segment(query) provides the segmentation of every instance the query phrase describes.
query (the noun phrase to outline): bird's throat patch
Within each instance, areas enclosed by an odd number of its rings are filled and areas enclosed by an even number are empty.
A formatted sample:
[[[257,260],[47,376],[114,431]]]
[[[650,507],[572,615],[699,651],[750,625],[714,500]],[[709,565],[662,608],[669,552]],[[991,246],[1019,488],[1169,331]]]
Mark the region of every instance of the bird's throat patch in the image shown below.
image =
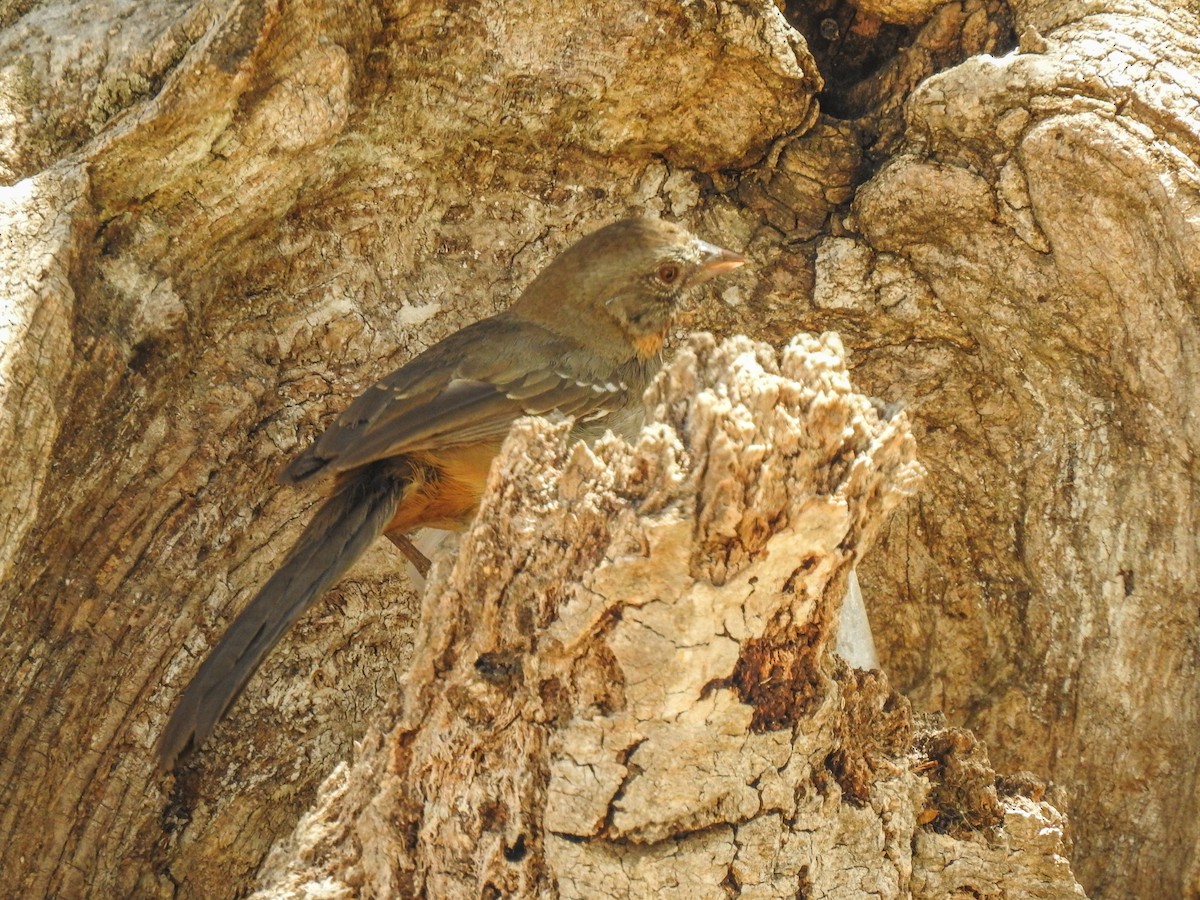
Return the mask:
[[[639,359],[644,360],[648,359],[658,354],[662,350],[665,340],[665,332],[637,337],[633,341],[636,353]]]

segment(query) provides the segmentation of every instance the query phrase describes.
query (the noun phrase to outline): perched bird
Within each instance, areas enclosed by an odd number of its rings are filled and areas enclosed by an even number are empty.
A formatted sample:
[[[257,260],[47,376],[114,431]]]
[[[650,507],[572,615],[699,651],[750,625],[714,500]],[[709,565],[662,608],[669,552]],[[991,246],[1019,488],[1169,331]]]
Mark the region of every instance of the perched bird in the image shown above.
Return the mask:
[[[315,442],[282,470],[280,481],[294,484],[334,475],[331,494],[299,538],[282,565],[228,629],[187,686],[157,747],[160,770],[167,771],[188,746],[200,746],[268,653],[286,631],[382,534],[391,538],[421,570],[429,566],[406,536],[421,527],[458,530],[469,525],[479,504],[489,468],[513,422],[521,416],[557,413],[574,418],[573,436],[589,440],[609,430],[629,436],[641,427],[643,393],[659,366],[661,350],[681,295],[688,289],[747,262],[743,257],[698,239],[677,225],[650,218],[622,220],[592,233],[554,259],[507,310],[458,330],[387,376],[359,396]]]

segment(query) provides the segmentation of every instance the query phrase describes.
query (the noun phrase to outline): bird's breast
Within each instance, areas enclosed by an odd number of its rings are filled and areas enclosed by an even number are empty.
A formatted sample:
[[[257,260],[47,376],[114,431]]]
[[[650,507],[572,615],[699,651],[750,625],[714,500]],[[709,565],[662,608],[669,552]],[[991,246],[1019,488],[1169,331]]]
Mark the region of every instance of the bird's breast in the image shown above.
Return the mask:
[[[661,367],[661,359],[657,356],[646,359],[636,358],[622,365],[614,374],[613,381],[621,385],[622,391],[593,412],[578,417],[573,431],[573,436],[591,443],[610,431],[630,442],[636,439],[645,422],[644,393]]]

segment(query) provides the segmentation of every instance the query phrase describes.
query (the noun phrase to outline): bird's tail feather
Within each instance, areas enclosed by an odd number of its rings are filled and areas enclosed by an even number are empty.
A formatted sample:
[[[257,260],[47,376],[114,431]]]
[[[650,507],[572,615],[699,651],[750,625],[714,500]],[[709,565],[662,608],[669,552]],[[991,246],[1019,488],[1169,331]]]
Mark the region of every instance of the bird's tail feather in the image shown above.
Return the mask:
[[[323,504],[294,546],[286,560],[224,634],[187,687],[169,721],[158,747],[159,771],[168,771],[190,743],[197,748],[204,742],[265,657],[292,624],[362,556],[392,518],[411,480],[391,471],[351,479]]]

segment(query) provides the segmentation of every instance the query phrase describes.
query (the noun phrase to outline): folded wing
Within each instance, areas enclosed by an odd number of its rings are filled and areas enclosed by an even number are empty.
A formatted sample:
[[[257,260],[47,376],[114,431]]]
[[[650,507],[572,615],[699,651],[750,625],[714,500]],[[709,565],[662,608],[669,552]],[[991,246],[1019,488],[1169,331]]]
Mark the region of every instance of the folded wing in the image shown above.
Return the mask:
[[[322,436],[281,473],[281,481],[302,481],[324,472],[344,472],[387,457],[464,444],[502,440],[517,417],[555,413],[582,418],[624,401],[625,385],[599,381],[580,374],[576,348],[548,332],[531,333],[527,322],[522,326],[524,354],[471,353],[475,329],[471,326],[441,342],[375,384],[346,409]],[[496,327],[506,330],[516,326],[502,314],[490,320],[492,346],[512,347],[517,342],[496,340]],[[531,360],[561,359],[562,365],[531,367]]]

